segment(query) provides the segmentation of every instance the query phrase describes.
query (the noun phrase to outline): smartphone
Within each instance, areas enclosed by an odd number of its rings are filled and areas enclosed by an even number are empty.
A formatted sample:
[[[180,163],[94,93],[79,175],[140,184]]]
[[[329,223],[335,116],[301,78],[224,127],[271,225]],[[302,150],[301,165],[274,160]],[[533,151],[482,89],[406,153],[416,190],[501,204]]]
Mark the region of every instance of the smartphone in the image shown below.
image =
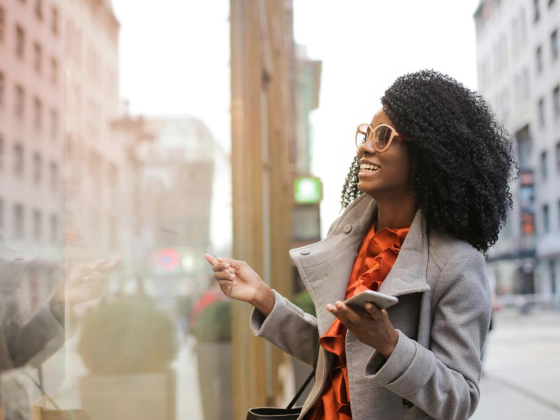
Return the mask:
[[[363,312],[368,313],[365,307],[366,303],[370,303],[374,304],[377,308],[382,309],[386,309],[398,303],[398,299],[395,297],[381,293],[369,290],[366,290],[357,295],[350,298],[343,302],[352,309],[358,312],[363,313]]]

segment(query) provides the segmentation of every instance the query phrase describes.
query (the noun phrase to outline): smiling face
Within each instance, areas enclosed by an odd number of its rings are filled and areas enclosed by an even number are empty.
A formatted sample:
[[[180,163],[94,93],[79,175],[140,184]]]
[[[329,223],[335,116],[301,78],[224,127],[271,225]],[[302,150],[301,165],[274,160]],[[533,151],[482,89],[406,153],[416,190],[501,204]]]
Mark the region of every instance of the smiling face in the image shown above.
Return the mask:
[[[376,201],[381,201],[385,198],[394,198],[408,195],[407,188],[410,169],[407,150],[403,140],[396,136],[387,150],[381,153],[377,152],[373,145],[373,141],[368,141],[359,147],[357,155],[360,166],[358,189],[362,192],[372,196]],[[374,116],[370,124],[374,128],[381,124],[387,124],[394,127],[392,122],[381,108]]]

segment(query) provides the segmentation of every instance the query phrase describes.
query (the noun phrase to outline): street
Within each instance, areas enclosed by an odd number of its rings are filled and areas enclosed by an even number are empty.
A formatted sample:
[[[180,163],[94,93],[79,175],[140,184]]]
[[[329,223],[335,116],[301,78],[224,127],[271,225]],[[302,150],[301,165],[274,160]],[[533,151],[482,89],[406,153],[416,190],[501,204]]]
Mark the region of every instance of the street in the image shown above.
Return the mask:
[[[487,420],[501,418],[512,420],[520,419],[560,420],[560,312],[534,312],[525,316],[512,309],[505,309],[496,314],[494,328],[488,339],[484,363],[484,372],[481,384],[481,401],[473,419],[478,420]]]

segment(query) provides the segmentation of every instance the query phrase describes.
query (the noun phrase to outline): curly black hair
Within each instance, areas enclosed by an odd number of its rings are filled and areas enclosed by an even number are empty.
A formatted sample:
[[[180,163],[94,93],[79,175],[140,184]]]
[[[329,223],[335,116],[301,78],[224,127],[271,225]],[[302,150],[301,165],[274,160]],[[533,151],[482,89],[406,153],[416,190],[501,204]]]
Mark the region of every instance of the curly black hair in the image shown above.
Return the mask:
[[[381,98],[384,111],[392,121],[396,129],[406,141],[410,168],[408,188],[426,219],[428,228],[452,235],[469,243],[478,250],[485,253],[497,241],[499,232],[505,223],[508,210],[513,204],[509,184],[518,173],[511,140],[507,131],[497,120],[484,98],[452,78],[432,70],[423,70],[399,77]],[[355,157],[343,186],[341,202],[343,209],[361,194],[358,187],[359,162]]]

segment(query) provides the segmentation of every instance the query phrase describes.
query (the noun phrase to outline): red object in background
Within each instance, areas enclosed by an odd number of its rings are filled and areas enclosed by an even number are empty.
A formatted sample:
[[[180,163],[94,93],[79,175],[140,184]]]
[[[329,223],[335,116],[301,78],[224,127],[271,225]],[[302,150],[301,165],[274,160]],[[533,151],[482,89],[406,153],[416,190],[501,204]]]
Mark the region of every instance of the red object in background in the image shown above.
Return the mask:
[[[192,311],[191,318],[191,324],[192,326],[196,325],[196,320],[197,316],[204,308],[217,301],[226,300],[227,298],[222,291],[212,288],[203,293],[202,295],[198,300],[194,306]]]
[[[180,255],[175,249],[171,248],[165,248],[158,251],[154,254],[154,262],[157,268],[164,270],[172,271],[177,269],[180,265]]]

